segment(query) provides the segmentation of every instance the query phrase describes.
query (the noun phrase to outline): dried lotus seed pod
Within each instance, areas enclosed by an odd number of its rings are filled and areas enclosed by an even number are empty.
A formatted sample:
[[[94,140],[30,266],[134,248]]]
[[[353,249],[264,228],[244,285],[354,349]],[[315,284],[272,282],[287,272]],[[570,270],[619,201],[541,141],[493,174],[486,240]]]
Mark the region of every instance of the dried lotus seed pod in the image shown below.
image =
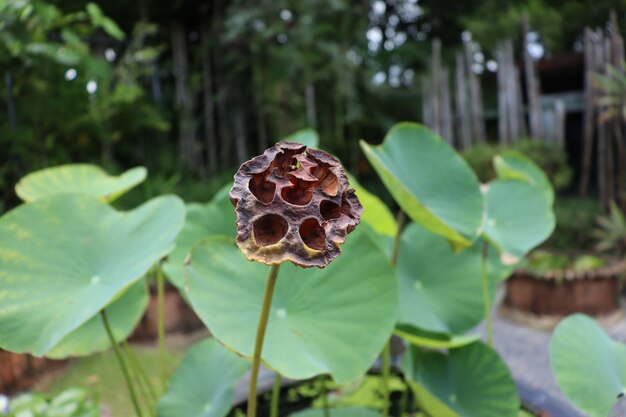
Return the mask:
[[[236,208],[237,244],[248,259],[271,265],[289,261],[303,267],[324,267],[340,254],[340,246],[359,222],[363,209],[353,189],[349,188],[348,179],[339,161],[326,152],[309,148],[302,144],[291,142],[280,142],[260,155],[242,164],[234,178],[234,184],[229,194],[231,201]]]

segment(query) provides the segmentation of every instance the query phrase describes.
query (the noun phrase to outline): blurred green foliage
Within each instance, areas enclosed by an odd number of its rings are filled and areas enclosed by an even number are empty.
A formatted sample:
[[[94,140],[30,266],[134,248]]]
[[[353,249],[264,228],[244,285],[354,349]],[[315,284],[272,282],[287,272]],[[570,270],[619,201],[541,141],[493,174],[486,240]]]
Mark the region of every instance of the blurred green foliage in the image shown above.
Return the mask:
[[[100,417],[101,413],[98,405],[90,396],[86,390],[82,388],[71,388],[61,392],[52,398],[46,395],[35,393],[30,393],[19,395],[10,401],[7,415],[0,409],[0,415],[8,417]]]
[[[564,149],[555,143],[538,140],[528,139],[523,139],[510,146],[503,148],[495,145],[487,144],[483,144],[477,145],[465,151],[463,155],[466,160],[474,170],[482,182],[486,182],[496,177],[494,168],[492,162],[493,157],[504,150],[514,150],[519,152],[537,164],[545,173],[548,177],[556,191],[562,190],[570,184],[572,177],[572,170],[569,165],[567,159],[567,155]]]
[[[561,250],[575,249],[580,250],[592,250],[594,241],[591,235],[595,219],[602,211],[599,203],[594,198],[566,197],[561,197],[556,200],[554,209],[557,221],[555,231],[548,241],[543,246]]]
[[[480,45],[483,63],[494,58],[494,43],[512,36],[519,46],[521,16],[528,12],[532,28],[549,55],[572,51],[579,47],[584,26],[604,28],[610,11],[626,7],[626,0],[482,0],[474,2],[442,2],[434,0],[373,0],[358,2],[346,0],[276,1],[224,0],[215,2],[148,0],[129,5],[119,0],[101,1],[86,4],[82,1],[0,0],[0,97],[0,147],[3,159],[0,165],[0,212],[18,204],[11,185],[28,172],[68,162],[98,163],[114,173],[139,164],[151,171],[145,193],[170,188],[187,198],[209,200],[215,184],[242,161],[236,151],[243,141],[246,157],[258,154],[263,147],[302,127],[314,127],[320,132],[321,146],[337,155],[360,178],[367,170],[356,142],[361,138],[374,143],[397,121],[419,119],[420,77],[430,71],[431,40],[436,36],[443,41],[443,64],[451,68],[466,30]],[[177,78],[182,71],[174,61],[171,28],[178,23],[184,28],[187,94],[193,116],[182,122],[177,99]],[[195,135],[199,167],[184,167],[180,160],[179,126],[189,123]],[[207,98],[212,100],[213,129],[218,145],[218,167],[208,167]],[[487,108],[495,101],[496,78],[486,71],[481,78]],[[552,177],[557,189],[568,181],[568,173],[557,170],[562,176]],[[205,92],[207,75],[213,84]],[[486,178],[491,168],[487,167],[481,178]]]
[[[162,51],[162,46],[145,46],[145,40],[156,32],[156,26],[142,22],[136,24],[129,39],[113,21],[105,16],[96,4],[90,3],[80,12],[66,13],[53,5],[38,0],[22,0],[13,2],[0,2],[0,63],[5,71],[5,82],[0,84],[0,95],[6,97],[9,111],[0,113],[0,146],[9,158],[0,167],[0,191],[3,201],[11,200],[13,196],[12,184],[25,173],[43,167],[78,161],[99,161],[110,167],[113,162],[112,145],[124,138],[135,141],[145,132],[161,132],[167,130],[169,125],[150,101],[140,80],[146,76],[151,64]],[[125,52],[114,62],[107,60],[104,55],[93,54],[93,38],[104,36],[112,46],[126,39]]]
[[[597,227],[591,233],[596,242],[595,249],[600,252],[606,252],[611,253],[619,257],[626,255],[626,220],[623,211],[615,202],[611,202],[609,213],[604,215],[598,216],[596,220]]]
[[[472,13],[460,18],[467,29],[472,32],[473,38],[488,50],[495,49],[497,43],[510,36],[519,45],[521,41],[521,33],[520,29],[523,15],[528,14],[532,30],[537,32],[538,37],[545,46],[549,53],[556,54],[567,51],[577,42],[581,40],[582,29],[586,26],[593,27],[601,27],[605,26],[610,10],[620,11],[626,7],[626,0],[605,0],[583,1],[559,0],[514,0],[510,1],[492,0],[485,0],[478,3]],[[622,34],[624,29],[622,24]]]
[[[535,29],[540,33],[547,47],[551,50],[561,50],[564,32],[562,28],[562,17],[560,12],[543,0],[529,0],[525,2],[509,2],[508,7],[503,7],[502,1],[496,0],[483,1],[472,15],[462,19],[469,31],[474,35],[474,39],[489,50],[495,49],[498,43],[507,37],[513,36],[517,42],[521,42],[521,31],[512,34],[511,28],[521,28],[523,16],[527,14]],[[485,16],[494,16],[490,19],[486,19]]]
[[[127,394],[127,389],[123,382],[123,376],[113,352],[109,351],[95,355],[74,359],[65,371],[49,382],[48,386],[44,388],[53,395],[57,395],[74,386],[81,386],[86,388],[98,398],[101,405],[109,411],[111,416],[133,416],[132,404]],[[148,376],[150,382],[156,387],[160,387],[161,370],[160,365],[160,356],[157,349],[149,347],[133,347]],[[166,363],[168,374],[173,373],[183,354],[181,346],[176,350],[167,352]]]
[[[523,261],[523,267],[529,272],[538,277],[550,271],[570,269],[577,272],[589,271],[606,266],[606,260],[596,256],[590,255],[577,255],[541,250],[536,250]]]

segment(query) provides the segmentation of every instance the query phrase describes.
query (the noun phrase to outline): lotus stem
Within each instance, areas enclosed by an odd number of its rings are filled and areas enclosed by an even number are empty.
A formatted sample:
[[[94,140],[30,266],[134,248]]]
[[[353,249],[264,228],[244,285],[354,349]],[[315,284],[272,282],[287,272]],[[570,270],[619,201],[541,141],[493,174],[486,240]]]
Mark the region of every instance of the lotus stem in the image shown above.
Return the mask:
[[[281,385],[281,375],[278,373],[275,374],[275,379],[272,392],[270,412],[270,417],[278,417],[279,405]]]
[[[485,324],[486,328],[487,342],[489,346],[493,346],[493,327],[491,315],[491,299],[489,282],[488,271],[488,250],[489,246],[488,241],[484,239],[481,254],[481,274],[483,298]]]
[[[131,400],[136,413],[137,417],[143,417],[138,400],[130,375],[129,371],[125,362],[121,351],[116,341],[110,326],[105,309],[100,312],[106,332],[111,343],[118,362],[125,379]]]
[[[131,368],[133,368],[138,381],[140,388],[145,388],[142,390],[151,410],[150,414],[154,414],[153,410],[156,408],[156,404],[158,400],[158,397],[143,366],[141,364],[132,347],[125,340],[122,345],[130,362]]]
[[[330,417],[329,405],[328,398],[328,392],[326,384],[326,378],[322,377],[321,380],[321,392],[323,407],[324,417]]]
[[[400,242],[401,236],[401,232],[406,221],[406,216],[402,210],[400,210],[397,215],[396,219],[397,227],[397,232],[394,239],[394,243],[392,257],[391,262],[393,267],[397,266],[397,261],[399,253]]]
[[[390,401],[389,378],[390,378],[390,354],[391,356],[390,342],[387,342],[383,350],[382,357],[382,375],[383,397],[383,404],[382,417],[388,417],[389,413]]]
[[[270,311],[273,294],[278,275],[280,264],[271,266],[268,275],[265,286],[263,302],[259,322],[257,328],[257,332],[254,351],[253,360],[250,378],[248,403],[247,412],[247,417],[256,417],[257,401],[257,382],[261,358],[262,349]]]
[[[408,396],[409,390],[410,388],[406,382],[406,380],[404,380],[405,384],[405,388],[402,394],[400,401],[400,405],[398,413],[398,417],[402,417],[405,412],[406,412],[408,400]]]
[[[164,304],[165,282],[161,268],[161,262],[159,261],[156,266],[157,305],[157,314],[158,318],[157,323],[158,340],[159,350],[159,360],[160,364],[163,389],[166,390],[167,378],[166,361],[165,354],[166,356],[165,333],[165,312]]]
[[[390,404],[390,392],[389,388],[390,368],[391,344],[390,339],[385,345],[382,354],[382,380],[383,404],[382,417],[388,417]],[[395,268],[397,264],[399,253],[401,237],[401,233],[406,220],[406,214],[400,209],[396,218],[397,228],[396,235],[395,235],[391,261],[392,266]]]

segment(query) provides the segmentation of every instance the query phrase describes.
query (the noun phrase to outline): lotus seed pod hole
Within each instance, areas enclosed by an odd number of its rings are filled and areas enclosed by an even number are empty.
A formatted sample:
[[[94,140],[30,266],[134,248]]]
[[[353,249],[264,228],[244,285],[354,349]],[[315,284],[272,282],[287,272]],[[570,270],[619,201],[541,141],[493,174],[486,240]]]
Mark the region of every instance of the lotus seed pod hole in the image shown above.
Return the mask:
[[[289,227],[287,221],[279,215],[273,214],[267,214],[254,221],[253,225],[254,231],[254,238],[258,245],[263,246],[269,246],[278,243],[287,233]]]

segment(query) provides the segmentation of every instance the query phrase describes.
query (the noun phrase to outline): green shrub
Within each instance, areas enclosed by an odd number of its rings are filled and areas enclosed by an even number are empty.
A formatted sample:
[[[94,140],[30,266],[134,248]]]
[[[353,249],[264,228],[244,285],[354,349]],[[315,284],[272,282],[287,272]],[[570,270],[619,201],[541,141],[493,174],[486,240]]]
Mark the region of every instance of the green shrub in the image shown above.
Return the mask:
[[[542,250],[536,250],[523,261],[524,268],[536,276],[541,276],[547,272],[555,270],[563,270],[570,269],[579,272],[588,271],[604,267],[606,263],[605,259],[590,255],[573,256],[572,254],[558,253]]]
[[[595,225],[595,219],[601,212],[601,208],[597,201],[591,198],[569,197],[561,197],[556,200],[554,209],[556,217],[556,227],[554,232],[550,238],[543,246],[561,250],[571,249],[588,250],[592,249],[594,242],[592,238],[591,233]]]
[[[537,140],[528,139],[524,139],[511,146],[507,147],[499,147],[495,145],[485,144],[476,145],[462,153],[468,163],[474,170],[483,183],[495,178],[495,173],[491,162],[494,156],[505,150],[514,150],[520,152],[538,165],[547,175],[556,191],[566,188],[570,184],[572,176],[572,171],[567,162],[567,155],[563,148],[554,143]]]
[[[564,149],[555,143],[529,139],[525,139],[516,143],[512,148],[522,153],[541,167],[551,181],[554,187],[557,191],[566,187],[570,184],[572,177],[572,171],[567,162],[567,155]]]
[[[463,156],[467,162],[472,168],[481,182],[485,183],[496,177],[492,162],[493,158],[498,154],[498,147],[488,144],[479,144],[463,152]]]
[[[611,202],[610,207],[610,211],[607,215],[597,216],[596,221],[597,226],[590,234],[596,241],[595,249],[600,252],[607,252],[615,254],[616,256],[623,257],[626,252],[626,221],[624,214],[620,208],[615,202]]]

